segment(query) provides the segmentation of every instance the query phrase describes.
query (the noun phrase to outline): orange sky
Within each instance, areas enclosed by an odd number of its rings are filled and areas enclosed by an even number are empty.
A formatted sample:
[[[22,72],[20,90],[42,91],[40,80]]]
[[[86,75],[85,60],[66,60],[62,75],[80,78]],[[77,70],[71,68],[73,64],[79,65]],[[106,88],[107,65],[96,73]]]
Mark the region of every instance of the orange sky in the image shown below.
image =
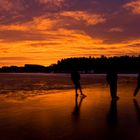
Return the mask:
[[[1,53],[0,60],[0,66],[2,66],[32,64],[51,65],[49,64],[55,63],[59,60],[63,58],[74,57],[87,57],[92,56],[97,57],[103,55],[109,56],[120,55],[140,55],[140,27],[139,29],[140,21],[140,0],[124,0],[123,2],[110,0],[72,0],[74,1],[66,0],[29,0],[31,1],[23,0],[0,0],[0,49]]]

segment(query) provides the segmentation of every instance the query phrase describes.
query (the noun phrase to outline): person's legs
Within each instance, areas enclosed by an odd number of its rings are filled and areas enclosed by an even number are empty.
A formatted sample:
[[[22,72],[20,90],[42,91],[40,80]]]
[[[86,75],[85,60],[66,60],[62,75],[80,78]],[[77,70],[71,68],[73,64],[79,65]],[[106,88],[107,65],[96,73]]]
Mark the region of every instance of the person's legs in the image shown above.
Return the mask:
[[[114,86],[114,96],[116,99],[117,95],[117,83],[115,81]]]
[[[81,95],[83,95],[80,83],[80,81],[78,81],[76,82],[77,90],[79,89]]]
[[[80,81],[78,81],[77,85],[79,89],[81,96],[83,94],[82,91],[81,84],[80,86]]]
[[[112,84],[110,84],[110,93],[112,100],[114,97],[114,89]]]
[[[140,87],[137,86],[134,92],[134,96],[136,96],[137,95],[140,88]]]
[[[117,95],[117,83],[114,83],[110,84],[110,91],[112,99],[119,99],[119,97]]]
[[[79,88],[75,87],[75,95],[78,96],[78,89]]]
[[[76,97],[77,95],[78,97],[78,88],[80,92],[80,95],[85,96],[85,97],[87,96],[83,94],[82,89],[80,83],[80,81],[75,81],[74,85],[75,84]]]
[[[87,96],[83,94],[82,89],[79,81],[78,85],[78,89],[79,87],[80,94],[82,97],[86,97]]]
[[[80,94],[83,95],[83,93],[81,87],[79,87]]]
[[[75,95],[78,96],[78,89],[77,82],[75,81],[73,81],[75,90]]]

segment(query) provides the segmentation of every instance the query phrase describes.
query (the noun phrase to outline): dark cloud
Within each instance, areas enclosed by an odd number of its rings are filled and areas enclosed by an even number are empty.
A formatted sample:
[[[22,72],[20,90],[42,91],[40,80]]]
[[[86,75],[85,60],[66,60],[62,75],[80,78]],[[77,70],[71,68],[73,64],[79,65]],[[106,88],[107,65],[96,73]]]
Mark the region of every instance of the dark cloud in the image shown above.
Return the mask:
[[[16,60],[28,60],[28,58],[26,57],[0,57],[0,59],[1,61],[6,60],[10,61],[11,59],[11,61]]]
[[[32,21],[35,17],[45,16],[46,18],[55,19],[61,19],[60,24],[53,28],[60,28],[58,27],[64,28],[84,31],[86,34],[92,37],[95,37],[103,39],[106,43],[114,43],[124,41],[130,39],[139,39],[140,37],[140,33],[139,35],[140,29],[139,27],[140,23],[140,15],[136,15],[130,14],[124,6],[131,2],[130,0],[95,0],[53,0],[51,1],[43,0],[0,0],[1,7],[0,12],[0,25],[8,25],[17,23],[20,24],[24,23],[28,21]],[[91,14],[97,14],[103,16],[106,20],[107,21],[102,24],[98,24],[95,26],[86,24],[85,20],[78,20],[76,22],[75,18],[63,16],[60,14],[63,12],[68,12],[66,11],[77,12],[75,11],[80,11],[85,12],[91,16]],[[19,33],[19,36],[15,35],[18,33],[13,31],[10,33],[4,33],[2,37],[0,34],[0,38],[4,39],[4,36],[6,40],[11,37],[11,40],[19,40],[21,37],[24,40],[28,40],[29,36],[33,36],[32,39],[34,40],[38,38],[39,40],[43,38],[43,35],[39,33]],[[122,32],[108,32],[113,28],[123,28]]]
[[[139,47],[140,49],[140,43],[135,43],[137,44],[133,44],[126,47],[138,48]]]
[[[30,46],[35,47],[42,47],[46,46],[47,48],[48,44],[50,46],[56,45],[60,45],[60,43],[50,42],[46,43],[34,43],[30,44]]]
[[[26,41],[31,41],[46,40],[46,38],[47,40],[46,35],[35,32],[36,33],[32,32],[18,31],[0,31],[0,38],[2,41],[3,42],[11,42]]]

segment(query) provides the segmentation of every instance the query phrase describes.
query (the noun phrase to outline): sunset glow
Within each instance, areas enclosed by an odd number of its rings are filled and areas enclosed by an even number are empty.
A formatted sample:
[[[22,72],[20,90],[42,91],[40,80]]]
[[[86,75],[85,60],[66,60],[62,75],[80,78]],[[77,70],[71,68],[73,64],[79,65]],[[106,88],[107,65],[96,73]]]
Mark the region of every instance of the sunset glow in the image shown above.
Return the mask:
[[[140,54],[140,27],[139,29],[140,21],[140,0],[126,0],[122,1],[108,0],[0,0],[0,49],[1,53],[0,60],[0,66],[5,66],[14,65],[21,66],[25,64],[39,64],[47,66],[52,64],[63,58],[76,57],[100,57],[101,55],[112,56],[128,55],[132,56],[132,55],[136,56]]]

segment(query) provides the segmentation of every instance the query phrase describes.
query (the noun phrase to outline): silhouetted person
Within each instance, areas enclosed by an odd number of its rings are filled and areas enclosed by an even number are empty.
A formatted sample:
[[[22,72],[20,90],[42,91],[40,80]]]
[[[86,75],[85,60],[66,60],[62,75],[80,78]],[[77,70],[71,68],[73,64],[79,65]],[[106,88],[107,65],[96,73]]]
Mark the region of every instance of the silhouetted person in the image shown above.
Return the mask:
[[[136,96],[138,93],[140,89],[140,72],[137,78],[137,84],[136,88],[134,92],[134,96]]]
[[[85,96],[82,92],[81,86],[80,83],[80,75],[78,71],[75,70],[71,72],[71,78],[75,87],[75,92],[77,97],[78,95],[78,88],[79,90],[81,95],[84,96]]]
[[[135,99],[133,100],[136,111],[138,120],[140,124],[140,107],[137,101]]]
[[[107,120],[109,128],[110,127],[115,127],[116,126],[118,121],[117,110],[117,100],[111,100],[110,108]]]
[[[110,87],[110,92],[112,100],[113,99],[119,99],[119,97],[117,95],[117,78],[118,80],[117,72],[113,70],[111,72],[110,70],[107,74],[107,77],[106,78],[108,83]]]

